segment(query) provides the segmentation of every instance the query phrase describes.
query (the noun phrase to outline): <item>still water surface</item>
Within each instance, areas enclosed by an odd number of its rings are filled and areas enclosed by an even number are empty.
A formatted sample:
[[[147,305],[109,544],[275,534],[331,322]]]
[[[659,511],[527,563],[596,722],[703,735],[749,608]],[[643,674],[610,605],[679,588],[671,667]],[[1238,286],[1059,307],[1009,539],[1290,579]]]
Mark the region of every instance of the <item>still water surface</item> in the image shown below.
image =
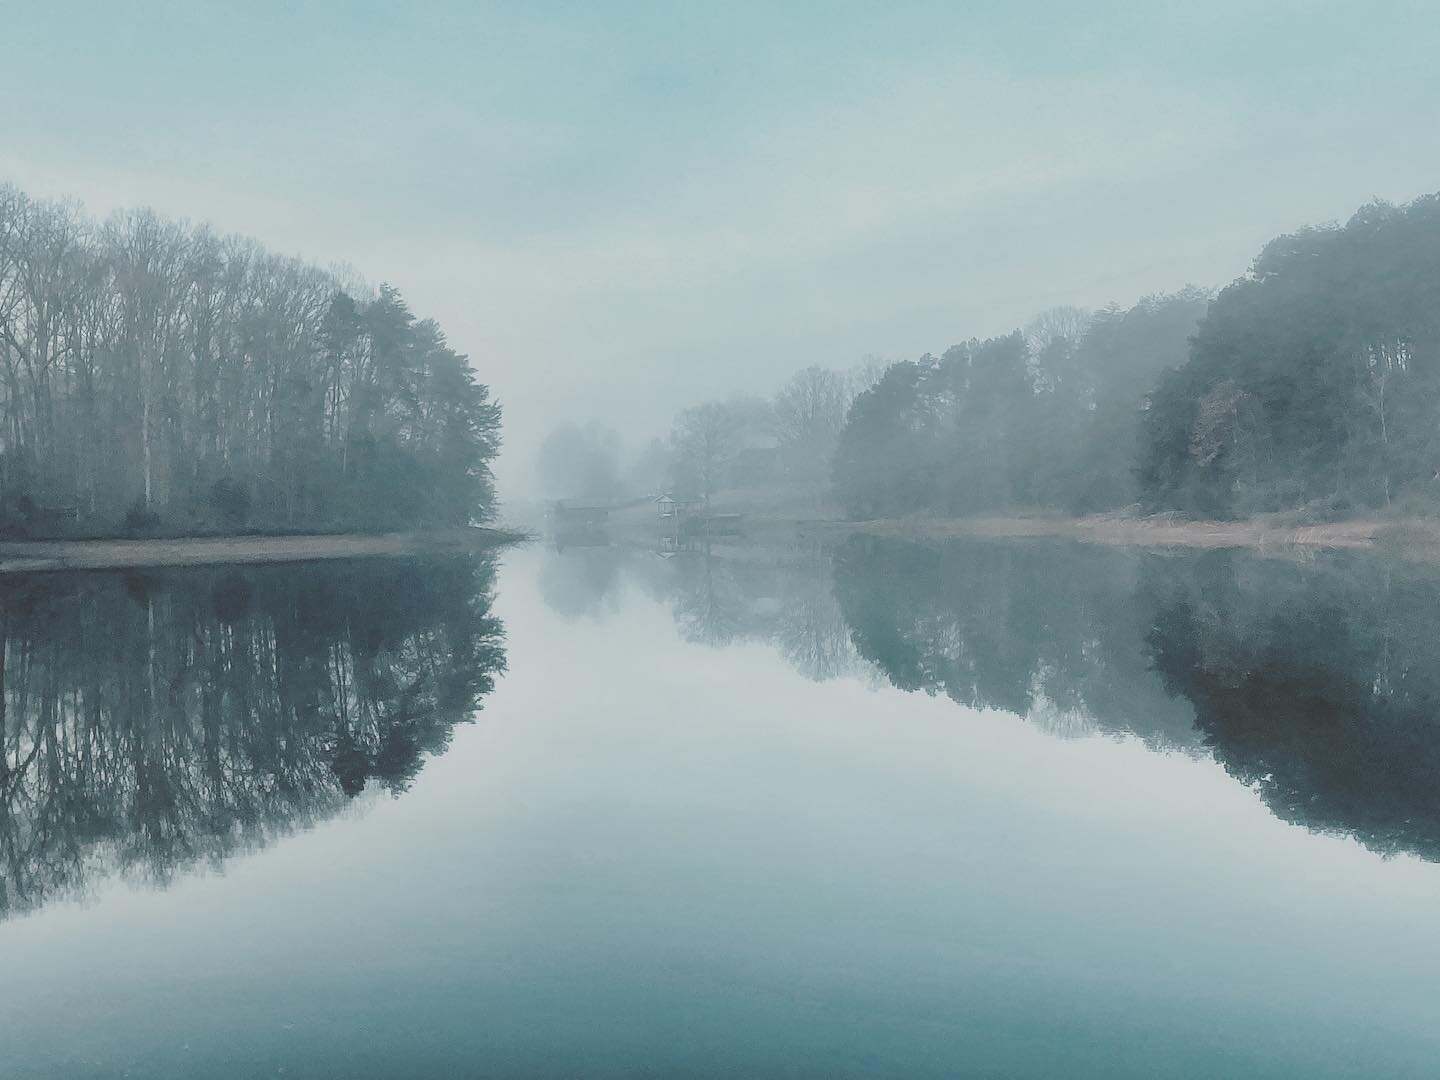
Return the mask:
[[[829,551],[516,549],[489,560],[13,579],[2,584],[4,712],[0,725],[0,1075],[19,1077],[1436,1076],[1440,1057],[1440,576],[1370,558],[1264,559],[1223,553],[1169,558],[1050,544],[929,546],[854,538]]]

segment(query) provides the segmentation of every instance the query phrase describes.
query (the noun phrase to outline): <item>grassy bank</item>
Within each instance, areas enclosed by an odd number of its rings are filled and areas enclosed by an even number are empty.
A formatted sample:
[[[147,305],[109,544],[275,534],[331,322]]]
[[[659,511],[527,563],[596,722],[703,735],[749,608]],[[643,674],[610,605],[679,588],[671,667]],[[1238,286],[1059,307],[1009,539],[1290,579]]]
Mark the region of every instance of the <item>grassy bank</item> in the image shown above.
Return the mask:
[[[0,574],[41,571],[114,569],[240,563],[290,562],[368,557],[444,555],[486,550],[527,539],[527,534],[506,529],[468,527],[378,534],[262,535],[152,539],[47,540],[0,542]]]
[[[1040,516],[949,518],[909,518],[854,522],[834,521],[814,524],[820,528],[905,536],[999,538],[1054,537],[1107,545],[1209,549],[1226,548],[1293,548],[1360,549],[1375,547],[1396,536],[1405,536],[1407,543],[1440,543],[1440,523],[1402,522],[1362,519],[1303,525],[1288,524],[1281,518],[1258,517],[1237,521],[1194,521],[1165,516],[1141,517],[1095,515],[1077,518]]]
[[[1042,513],[964,517],[912,516],[859,521],[845,520],[834,507],[813,503],[805,507],[775,499],[735,497],[727,494],[714,499],[715,512],[741,515],[733,525],[742,541],[770,544],[811,537],[856,533],[939,540],[951,538],[1001,539],[1060,538],[1086,543],[1147,548],[1287,550],[1372,549],[1407,557],[1440,561],[1440,519],[1415,516],[1368,517],[1328,522],[1298,522],[1293,514],[1268,514],[1235,521],[1189,520],[1174,514],[1147,515],[1105,514],[1077,517]],[[659,529],[653,512],[647,507],[612,514],[609,531],[639,543],[653,538]]]

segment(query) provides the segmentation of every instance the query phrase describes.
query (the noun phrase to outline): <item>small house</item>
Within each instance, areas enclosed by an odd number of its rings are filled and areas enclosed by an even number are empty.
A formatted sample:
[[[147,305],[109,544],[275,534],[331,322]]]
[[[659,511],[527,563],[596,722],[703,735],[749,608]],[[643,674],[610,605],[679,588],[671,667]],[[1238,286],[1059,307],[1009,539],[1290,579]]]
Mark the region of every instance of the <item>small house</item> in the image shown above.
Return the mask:
[[[691,516],[698,500],[689,496],[667,492],[654,499],[661,524],[680,525]]]

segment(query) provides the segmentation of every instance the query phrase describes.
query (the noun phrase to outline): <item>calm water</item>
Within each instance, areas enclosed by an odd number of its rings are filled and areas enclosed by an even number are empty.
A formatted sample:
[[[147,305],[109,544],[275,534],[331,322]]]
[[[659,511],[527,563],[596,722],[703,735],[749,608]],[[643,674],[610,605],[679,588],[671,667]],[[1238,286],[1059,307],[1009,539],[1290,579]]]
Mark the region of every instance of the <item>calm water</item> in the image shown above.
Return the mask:
[[[0,582],[4,714],[0,719],[0,1071],[5,1077],[1437,1076],[1440,1065],[1440,576],[1370,558],[1151,557],[1059,545],[916,545],[853,539],[829,551],[656,553],[607,547],[509,550],[497,560],[40,578]]]

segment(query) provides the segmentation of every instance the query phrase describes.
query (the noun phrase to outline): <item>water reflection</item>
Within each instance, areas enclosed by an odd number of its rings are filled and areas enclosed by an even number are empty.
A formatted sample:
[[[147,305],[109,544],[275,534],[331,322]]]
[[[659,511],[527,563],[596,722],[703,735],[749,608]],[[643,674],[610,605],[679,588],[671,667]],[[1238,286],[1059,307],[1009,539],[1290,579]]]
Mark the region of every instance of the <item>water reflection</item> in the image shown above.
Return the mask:
[[[162,884],[187,867],[210,864],[331,815],[368,786],[395,793],[405,790],[429,756],[444,751],[454,726],[472,715],[504,666],[501,625],[491,614],[494,561],[467,558],[420,563],[380,561],[138,574],[48,575],[0,579],[0,917],[33,908],[52,898],[84,892],[96,879],[118,872]]]
[[[617,592],[628,549],[606,544],[557,547],[556,556],[545,561],[540,572],[539,587],[546,605],[559,614],[570,618],[582,616],[600,617],[615,614]]]
[[[1142,599],[1144,574],[1155,563],[1130,554],[1092,547],[1043,544],[956,544],[933,546],[854,536],[835,553],[835,590],[859,653],[879,665],[897,688],[944,694],[964,706],[1010,711],[1061,733],[1098,731],[1139,737],[1157,748],[1194,745],[1193,710],[1170,694],[1150,661],[1147,644],[1152,611]]]
[[[783,549],[751,548],[698,541],[684,551],[658,551],[622,546],[556,550],[540,570],[540,592],[550,610],[567,617],[587,616],[602,619],[618,611],[621,586],[628,581],[671,608],[678,632],[687,641],[717,647],[742,642],[762,642],[776,646],[798,672],[814,682],[869,671],[852,643],[850,629],[837,603],[830,552],[816,544]]]
[[[1149,641],[1156,666],[1170,690],[1194,704],[1197,726],[1214,755],[1235,778],[1256,788],[1276,816],[1317,831],[1348,834],[1382,854],[1408,852],[1440,862],[1440,579],[1428,568],[1390,564],[1368,557],[1337,557],[1302,566],[1221,555],[1191,561],[1152,581],[1149,595],[1155,614]]]
[[[1408,852],[1440,862],[1440,573],[1367,555],[1337,555],[1302,561],[1234,553],[1164,556],[1054,543],[930,545],[856,535],[833,546],[780,551],[740,547],[703,549],[667,556],[616,547],[586,552],[586,565],[546,572],[548,580],[572,582],[571,598],[562,605],[551,587],[544,594],[558,612],[603,615],[626,579],[670,605],[678,631],[688,640],[716,647],[749,640],[770,643],[807,679],[874,674],[902,689],[947,696],[963,706],[1012,712],[1056,735],[1099,734],[1135,737],[1157,751],[1209,752],[1237,780],[1256,789],[1277,817],[1313,830],[1348,835],[1381,854]]]

